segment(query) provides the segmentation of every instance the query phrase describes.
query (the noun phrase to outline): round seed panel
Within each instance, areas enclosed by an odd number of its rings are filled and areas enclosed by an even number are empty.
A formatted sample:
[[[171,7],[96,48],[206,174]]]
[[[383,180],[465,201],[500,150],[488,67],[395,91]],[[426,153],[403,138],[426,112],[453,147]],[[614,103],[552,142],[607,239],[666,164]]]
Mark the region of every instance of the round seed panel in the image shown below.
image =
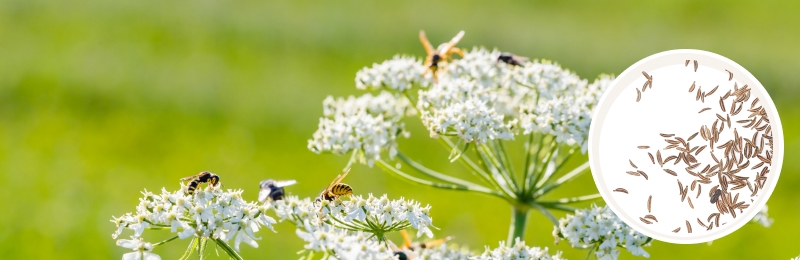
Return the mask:
[[[686,244],[710,241],[731,233],[750,221],[766,203],[778,180],[783,157],[783,135],[779,118],[773,102],[764,88],[749,72],[735,62],[714,53],[696,50],[673,50],[656,54],[637,62],[622,73],[605,93],[594,113],[589,140],[590,163],[596,185],[606,202],[621,219],[638,231],[661,241]]]

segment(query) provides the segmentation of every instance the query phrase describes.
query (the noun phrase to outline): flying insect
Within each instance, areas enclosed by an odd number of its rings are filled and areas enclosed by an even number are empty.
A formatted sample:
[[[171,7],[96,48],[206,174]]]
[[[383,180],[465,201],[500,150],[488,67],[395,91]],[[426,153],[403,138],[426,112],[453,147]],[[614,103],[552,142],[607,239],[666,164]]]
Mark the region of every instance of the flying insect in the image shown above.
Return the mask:
[[[258,200],[263,203],[269,198],[273,200],[273,201],[282,200],[285,194],[284,187],[293,185],[297,183],[295,180],[275,180],[270,179],[259,182],[260,190]]]
[[[427,55],[424,65],[427,67],[426,73],[431,70],[435,82],[437,79],[436,73],[441,62],[446,62],[451,60],[451,55],[455,53],[463,57],[463,52],[455,46],[461,39],[465,32],[462,30],[453,38],[448,42],[441,44],[435,50],[432,46],[426,36],[424,30],[420,30],[419,37],[421,42],[426,51]]]

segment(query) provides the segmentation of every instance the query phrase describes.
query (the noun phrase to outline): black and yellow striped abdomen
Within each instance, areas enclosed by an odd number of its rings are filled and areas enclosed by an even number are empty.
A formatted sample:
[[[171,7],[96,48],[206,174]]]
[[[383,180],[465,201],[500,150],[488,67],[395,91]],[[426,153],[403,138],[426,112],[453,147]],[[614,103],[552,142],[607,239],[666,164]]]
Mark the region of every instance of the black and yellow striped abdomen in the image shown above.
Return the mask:
[[[347,196],[353,194],[353,190],[352,187],[346,184],[342,183],[337,183],[339,184],[334,185],[331,187],[329,192],[334,196],[338,197],[339,196]]]

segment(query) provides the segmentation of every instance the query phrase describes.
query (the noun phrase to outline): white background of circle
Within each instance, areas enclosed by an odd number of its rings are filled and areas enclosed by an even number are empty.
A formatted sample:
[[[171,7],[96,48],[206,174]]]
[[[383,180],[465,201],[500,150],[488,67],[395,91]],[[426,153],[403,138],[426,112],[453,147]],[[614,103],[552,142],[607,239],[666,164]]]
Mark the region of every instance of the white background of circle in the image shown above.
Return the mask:
[[[713,53],[697,50],[673,50],[652,55],[636,63],[624,71],[604,94],[594,112],[589,139],[590,166],[598,189],[609,207],[627,224],[643,234],[665,242],[686,244],[710,241],[731,233],[746,223],[765,205],[777,182],[783,158],[783,134],[779,118],[773,102],[761,84],[746,70],[731,60]],[[719,97],[733,87],[733,81],[729,81],[726,69],[732,72],[740,87],[746,84],[752,88],[750,99],[734,122],[747,117],[751,101],[757,97],[767,110],[772,128],[774,142],[772,163],[766,184],[750,207],[734,219],[723,221],[728,215],[721,217],[724,226],[707,231],[698,224],[695,218],[700,218],[705,224],[708,215],[717,210],[708,200],[708,190],[717,184],[705,185],[699,199],[695,199],[697,190],[688,192],[696,209],[691,209],[685,201],[681,203],[675,179],[679,177],[684,185],[691,184],[692,178],[683,170],[684,164],[673,165],[669,163],[664,166],[678,173],[678,177],[667,174],[657,165],[652,165],[646,151],[653,153],[667,145],[658,133],[672,133],[685,138],[698,131],[701,125],[713,123],[716,111],[723,115],[719,108]],[[706,92],[720,84],[719,89],[703,103],[695,100],[695,93],[687,92],[694,80]],[[642,70],[653,75],[653,88],[642,93],[641,102],[636,102],[636,88],[641,88],[645,81]],[[649,180],[624,173],[632,169],[627,159],[632,159],[637,166],[648,174]],[[658,224],[646,225],[638,219],[647,214],[654,214],[659,220]],[[749,189],[744,188],[738,200],[750,203]],[[705,164],[713,161],[706,151],[696,158]],[[698,72],[694,72],[692,63],[684,67],[685,60],[699,60]],[[649,195],[653,195],[652,213],[647,213],[646,203]],[[687,234],[684,219],[692,224],[693,234]],[[626,188],[631,194],[611,192],[618,187]],[[740,132],[743,137],[752,137],[753,131]],[[635,148],[640,145],[652,146],[647,151]],[[700,145],[704,142],[698,135],[693,141]],[[721,141],[731,138],[732,134],[719,136]],[[711,107],[712,110],[697,114],[703,107]],[[681,226],[681,232],[675,234],[670,231]],[[759,162],[751,159],[750,167]]]

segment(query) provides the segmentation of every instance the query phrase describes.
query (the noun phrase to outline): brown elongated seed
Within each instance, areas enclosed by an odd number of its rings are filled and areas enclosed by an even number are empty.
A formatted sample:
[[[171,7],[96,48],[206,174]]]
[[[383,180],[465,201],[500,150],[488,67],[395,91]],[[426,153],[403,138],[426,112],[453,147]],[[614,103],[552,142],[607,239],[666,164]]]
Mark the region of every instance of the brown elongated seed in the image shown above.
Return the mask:
[[[665,164],[672,160],[677,159],[677,156],[673,156],[675,155],[667,157],[664,161],[664,165]]]
[[[707,228],[707,226],[698,218],[697,217],[697,221],[702,227]]]
[[[730,96],[732,92],[730,90],[721,98],[723,99],[727,99],[729,96],[730,98]]]
[[[652,195],[650,195],[647,202],[647,207],[649,214],[651,211],[651,207]]]
[[[711,213],[707,219],[707,222],[711,222],[711,220],[716,214],[720,214],[718,213],[712,213],[712,215]]]
[[[689,224],[688,220],[686,220],[686,224],[688,233],[692,233],[692,231],[690,223]]]
[[[717,85],[717,86],[712,89],[712,90],[705,94],[705,96],[709,96],[711,95],[718,89],[719,85]]]
[[[616,192],[620,192],[628,194],[628,191],[626,189],[622,188],[618,188],[612,191]]]
[[[660,133],[660,136],[667,138],[672,137],[675,135],[673,134],[668,134]]]
[[[693,134],[686,140],[689,141],[690,141],[694,138],[700,133],[698,132],[697,132]],[[708,109],[710,109],[709,107]]]
[[[644,71],[642,71],[642,74],[649,80],[653,79],[648,75],[649,74]]]
[[[671,232],[675,233],[678,233],[680,231],[681,227],[679,227],[677,228]]]
[[[629,158],[629,161],[630,165],[636,169],[638,169],[638,168]]]
[[[695,153],[695,155],[699,155],[699,153],[707,146],[705,145],[701,146]]]
[[[686,160],[683,158],[685,158],[684,153],[679,153],[679,154],[674,163],[674,165],[676,165],[682,161],[682,160]]]
[[[647,224],[651,224],[653,223],[641,217],[638,218],[643,222]]]
[[[694,72],[696,72],[698,68],[698,64],[697,60],[694,60]]]
[[[691,201],[691,198],[687,198],[688,202],[688,203],[692,209],[694,209],[693,205]]]
[[[720,107],[723,112],[727,112],[726,111],[724,103],[724,99],[722,98],[720,98],[719,105],[720,103]]]
[[[717,214],[715,220],[715,226],[718,227],[719,227],[719,219],[721,214]]]
[[[688,190],[688,186],[687,186],[683,188],[681,194],[682,198],[681,196],[681,202],[685,201]]]
[[[661,154],[659,149],[656,154],[657,159],[660,165],[663,167],[664,162],[662,160]]]
[[[759,99],[760,98],[755,98],[751,104],[751,108],[752,108],[758,103]]]
[[[653,155],[649,152],[648,151],[648,155],[651,160],[652,164],[655,164],[655,161]]]
[[[733,73],[731,71],[727,70],[726,70],[729,74],[729,81],[732,80],[733,76]]]
[[[640,91],[644,92],[645,92],[645,91],[650,83],[652,82],[650,81],[646,81],[643,85],[642,90]]]
[[[626,173],[631,175],[638,176],[640,175],[638,172],[634,171],[626,171]]]
[[[637,148],[642,149],[647,149],[650,147],[648,146],[637,146]]]
[[[705,92],[703,92],[700,97],[701,102],[704,103],[704,98],[706,97]]]
[[[640,170],[636,171],[643,176],[647,181],[648,179],[648,175],[644,172]]]
[[[696,102],[698,99],[699,101],[702,94],[702,91],[701,90],[702,86],[699,86],[697,91],[695,92],[697,92],[696,97]]]
[[[719,114],[716,114],[717,118],[719,118],[719,120],[724,122],[725,120],[726,119]]]
[[[702,109],[698,112],[698,114],[711,109],[712,108],[707,107]]]
[[[658,222],[658,221],[654,215],[649,214],[644,217],[644,218],[648,219],[652,219],[653,221]]]
[[[672,176],[677,176],[677,173],[672,170],[668,169],[662,169],[669,174],[674,175]]]
[[[697,194],[696,199],[699,199],[699,197],[701,194],[702,186],[700,185],[698,185],[698,190]]]
[[[685,65],[685,66],[689,66],[688,65],[690,61],[691,60],[686,60]]]
[[[731,129],[731,124],[730,115],[728,115],[730,114],[726,115],[726,121],[729,129],[730,127]]]
[[[754,169],[753,170],[758,168],[762,166],[763,166],[764,162],[763,161],[757,164],[753,167],[750,169]]]
[[[696,180],[692,182],[691,186],[691,190],[694,191],[697,183],[697,182]]]
[[[709,192],[709,196],[712,197],[714,192],[719,188],[719,185],[717,185],[713,187],[712,188]]]
[[[701,172],[702,173],[704,173],[709,170],[710,166],[710,164],[706,166]]]
[[[636,102],[639,102],[641,98],[641,93],[639,89],[637,87],[636,91],[637,89],[637,97]]]
[[[696,86],[696,80],[691,86],[688,92],[693,92]]]

